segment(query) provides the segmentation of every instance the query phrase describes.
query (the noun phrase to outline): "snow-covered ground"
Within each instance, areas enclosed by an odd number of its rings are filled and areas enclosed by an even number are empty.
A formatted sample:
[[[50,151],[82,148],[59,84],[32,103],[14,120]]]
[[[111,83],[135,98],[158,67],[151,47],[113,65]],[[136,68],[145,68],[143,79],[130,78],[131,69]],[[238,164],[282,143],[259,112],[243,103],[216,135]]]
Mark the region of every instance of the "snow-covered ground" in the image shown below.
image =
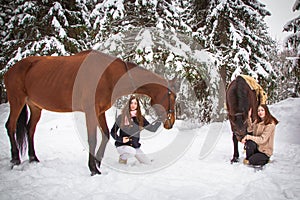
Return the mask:
[[[88,154],[84,145],[83,138],[78,120],[74,120],[74,114],[69,113],[61,114],[44,111],[37,127],[35,141],[37,155],[41,162],[28,164],[28,158],[24,155],[22,164],[10,170],[10,146],[4,125],[9,112],[8,104],[0,104],[0,200],[23,199],[54,199],[58,200],[73,199],[146,199],[257,199],[300,199],[300,103],[300,99],[294,99],[290,98],[274,105],[270,106],[271,111],[280,121],[276,129],[275,146],[274,154],[272,158],[273,162],[267,165],[263,171],[257,171],[242,164],[230,164],[230,160],[233,150],[230,131],[228,122],[211,124],[198,128],[191,128],[183,122],[177,121],[174,128],[170,130],[165,130],[161,127],[157,133],[152,135],[146,131],[142,132],[142,148],[154,161],[152,166],[145,166],[132,159],[127,166],[119,165],[118,156],[113,145],[113,139],[110,140],[101,169],[102,175],[91,177],[87,166]],[[109,128],[114,122],[114,113],[113,109],[107,113]],[[241,161],[244,156],[241,144],[240,146]]]

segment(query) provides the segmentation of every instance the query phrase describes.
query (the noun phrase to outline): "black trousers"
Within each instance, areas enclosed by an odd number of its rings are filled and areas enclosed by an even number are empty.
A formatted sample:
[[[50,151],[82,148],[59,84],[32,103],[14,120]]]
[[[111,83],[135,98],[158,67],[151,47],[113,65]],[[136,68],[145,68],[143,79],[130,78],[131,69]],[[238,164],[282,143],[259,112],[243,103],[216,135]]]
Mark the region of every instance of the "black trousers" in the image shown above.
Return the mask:
[[[246,151],[246,159],[250,161],[248,162],[252,165],[264,165],[268,163],[269,159],[269,157],[265,154],[261,152],[258,151],[257,144],[253,141],[251,140],[247,140],[245,145]]]

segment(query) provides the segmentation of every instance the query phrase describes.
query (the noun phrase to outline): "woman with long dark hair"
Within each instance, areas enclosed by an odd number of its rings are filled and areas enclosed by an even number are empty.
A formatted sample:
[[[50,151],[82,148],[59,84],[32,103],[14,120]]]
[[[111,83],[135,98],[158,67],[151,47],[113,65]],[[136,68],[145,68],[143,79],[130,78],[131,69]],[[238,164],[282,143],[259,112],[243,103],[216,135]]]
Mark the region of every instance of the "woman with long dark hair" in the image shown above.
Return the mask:
[[[142,116],[139,101],[136,96],[131,96],[127,104],[122,111],[121,115],[118,116],[115,123],[110,132],[111,136],[116,140],[115,145],[117,148],[117,150],[120,155],[119,159],[119,163],[123,164],[127,164],[127,159],[135,156],[140,163],[149,164],[152,162],[143,152],[140,148],[141,144],[139,143],[140,137],[140,131],[144,128],[152,132],[154,132],[158,129],[162,122],[156,122],[152,125]],[[119,134],[117,133],[120,128]]]
[[[246,157],[243,164],[259,165],[263,165],[267,164],[269,160],[273,153],[274,141],[275,128],[279,121],[271,114],[267,105],[263,104],[258,107],[258,119],[252,123],[251,118],[252,111],[250,109],[248,119],[247,121],[248,125],[247,131],[254,135],[247,135],[242,139],[242,143],[244,143],[246,148]]]

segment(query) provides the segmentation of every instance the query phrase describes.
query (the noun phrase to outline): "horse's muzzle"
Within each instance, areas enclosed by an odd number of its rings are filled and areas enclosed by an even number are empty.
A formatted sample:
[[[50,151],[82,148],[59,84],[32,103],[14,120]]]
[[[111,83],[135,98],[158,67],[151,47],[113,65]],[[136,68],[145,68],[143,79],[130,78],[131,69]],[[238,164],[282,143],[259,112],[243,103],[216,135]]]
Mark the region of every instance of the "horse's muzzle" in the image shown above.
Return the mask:
[[[171,115],[172,114],[168,114],[168,115],[164,123],[164,127],[165,129],[169,129],[173,128],[173,123],[174,125],[175,119],[174,121]]]

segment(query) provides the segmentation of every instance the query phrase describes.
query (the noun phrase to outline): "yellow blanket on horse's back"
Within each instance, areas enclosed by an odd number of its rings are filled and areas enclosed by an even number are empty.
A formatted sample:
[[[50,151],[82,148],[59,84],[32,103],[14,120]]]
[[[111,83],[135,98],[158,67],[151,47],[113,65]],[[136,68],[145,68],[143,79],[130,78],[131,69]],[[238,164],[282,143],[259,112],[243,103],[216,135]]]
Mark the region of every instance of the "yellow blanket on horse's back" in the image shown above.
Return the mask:
[[[246,75],[239,75],[245,80],[252,90],[255,90],[257,98],[260,100],[260,104],[266,104],[267,99],[267,95],[265,91],[263,89],[257,82],[253,77]]]

